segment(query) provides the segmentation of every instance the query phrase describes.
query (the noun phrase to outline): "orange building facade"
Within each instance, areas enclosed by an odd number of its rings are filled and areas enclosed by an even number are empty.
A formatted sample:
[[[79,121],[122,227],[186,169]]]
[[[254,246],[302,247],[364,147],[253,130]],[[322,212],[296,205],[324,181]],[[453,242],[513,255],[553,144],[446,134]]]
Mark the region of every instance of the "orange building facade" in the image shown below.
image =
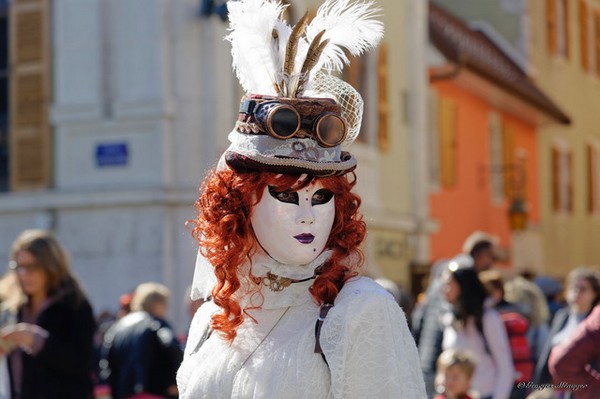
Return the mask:
[[[446,150],[440,147],[440,152],[454,151],[454,178],[449,182],[442,181],[437,189],[432,190],[429,202],[432,218],[440,223],[438,231],[431,236],[430,247],[432,259],[448,258],[460,252],[465,238],[474,231],[479,230],[499,236],[501,246],[509,248],[511,244],[511,228],[509,218],[509,210],[512,204],[514,191],[522,190],[527,209],[529,226],[535,226],[539,221],[539,188],[536,126],[504,111],[488,101],[451,80],[431,83],[439,103],[451,103],[445,106],[454,108],[455,116],[439,115],[440,123],[455,123],[450,129],[455,129],[453,148]],[[502,141],[501,162],[493,159],[493,119],[498,119]],[[494,195],[494,183],[501,181],[500,195]],[[447,168],[446,160],[442,160],[441,167]],[[439,110],[437,115],[447,113]],[[455,119],[448,122],[445,118]]]
[[[429,73],[430,81],[430,127],[429,136],[431,161],[429,206],[431,218],[437,222],[437,229],[430,237],[430,255],[432,261],[452,257],[462,252],[465,239],[475,231],[483,231],[498,237],[502,248],[512,255],[509,262],[521,268],[530,267],[525,259],[516,258],[511,248],[531,242],[540,226],[540,187],[538,145],[539,126],[550,124],[570,124],[570,119],[527,76],[516,60],[504,51],[501,43],[496,43],[490,35],[469,27],[439,7],[430,4],[429,27],[431,50]]]

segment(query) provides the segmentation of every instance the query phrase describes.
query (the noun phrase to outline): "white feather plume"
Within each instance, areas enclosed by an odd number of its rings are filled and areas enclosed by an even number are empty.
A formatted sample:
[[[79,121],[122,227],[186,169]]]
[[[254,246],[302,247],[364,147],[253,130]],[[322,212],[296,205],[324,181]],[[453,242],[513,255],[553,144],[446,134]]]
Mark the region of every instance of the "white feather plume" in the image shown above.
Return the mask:
[[[228,6],[230,26],[230,32],[226,39],[230,41],[232,46],[233,66],[239,81],[243,88],[248,92],[267,94],[276,94],[274,84],[277,78],[276,74],[280,71],[280,51],[273,50],[273,30],[276,26],[280,36],[279,43],[283,43],[284,48],[287,41],[286,30],[286,24],[280,21],[285,7],[278,2],[267,0],[241,0],[239,1],[229,1]]]
[[[286,49],[286,45],[289,39],[292,29],[285,21],[281,20],[277,20],[275,23],[275,29],[277,30],[279,37],[279,44],[278,48],[273,48],[273,51],[277,51],[277,55],[276,55],[278,62],[275,67],[277,72],[280,73],[283,71],[284,67],[285,55]]]
[[[247,92],[258,93],[270,95],[295,96],[297,89],[299,94],[311,87],[316,73],[321,70],[340,71],[349,63],[345,50],[355,57],[376,46],[383,36],[383,24],[375,19],[380,11],[374,4],[373,0],[326,0],[318,10],[317,14],[306,27],[305,34],[298,37],[297,50],[293,69],[288,76],[285,72],[286,47],[293,29],[281,18],[286,7],[277,0],[241,0],[228,2],[230,32],[226,38],[232,45],[233,66],[240,83]],[[307,76],[301,70],[311,43],[322,30],[326,32],[316,44],[327,42],[317,62]]]
[[[381,9],[376,8],[372,1],[359,1],[352,3],[352,0],[326,0],[324,4],[318,9],[317,14],[306,28],[306,35],[309,42],[322,30],[326,31],[323,40],[328,39],[329,43],[325,48],[311,75],[322,69],[330,71],[341,71],[349,61],[344,52],[344,48],[352,55],[357,56],[370,49],[376,47],[383,36],[383,23],[375,19]]]

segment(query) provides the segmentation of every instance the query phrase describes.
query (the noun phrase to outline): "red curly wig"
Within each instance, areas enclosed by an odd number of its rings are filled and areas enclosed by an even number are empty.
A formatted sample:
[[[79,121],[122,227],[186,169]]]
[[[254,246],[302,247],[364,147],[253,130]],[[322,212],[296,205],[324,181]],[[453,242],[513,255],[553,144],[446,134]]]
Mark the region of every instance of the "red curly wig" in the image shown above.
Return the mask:
[[[364,259],[362,253],[358,247],[365,237],[366,227],[358,211],[361,201],[359,197],[351,191],[355,183],[355,176],[352,172],[353,180],[349,180],[347,175],[343,176],[305,179],[302,186],[296,186],[300,175],[278,174],[263,172],[241,172],[229,170],[211,172],[202,185],[200,196],[195,205],[198,214],[192,234],[199,244],[200,251],[213,266],[217,281],[212,293],[214,302],[223,309],[223,313],[213,315],[211,326],[230,342],[236,337],[236,330],[242,323],[244,319],[243,311],[233,295],[241,286],[239,272],[242,265],[248,261],[258,248],[250,221],[251,212],[254,205],[260,201],[264,188],[268,185],[275,187],[278,191],[297,190],[317,180],[326,188],[334,193],[335,209],[335,217],[331,233],[326,247],[333,250],[333,254],[310,288],[310,293],[319,305],[333,302],[345,281],[356,274]],[[348,261],[350,255],[352,260]]]

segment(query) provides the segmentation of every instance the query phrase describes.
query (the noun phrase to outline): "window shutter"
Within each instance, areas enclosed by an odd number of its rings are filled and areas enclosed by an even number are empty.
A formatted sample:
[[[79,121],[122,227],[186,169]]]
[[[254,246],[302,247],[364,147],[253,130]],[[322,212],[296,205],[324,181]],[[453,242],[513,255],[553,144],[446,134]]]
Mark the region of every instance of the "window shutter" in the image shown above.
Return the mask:
[[[377,75],[378,81],[378,141],[379,147],[383,152],[389,149],[389,139],[388,122],[389,108],[387,88],[388,80],[387,46],[380,44],[378,52],[378,71]]]
[[[551,160],[552,180],[552,206],[554,211],[558,211],[561,209],[560,202],[560,153],[557,147],[553,147],[552,150]]]
[[[365,58],[367,55],[357,57],[351,56],[348,57],[350,63],[344,70],[344,80],[358,91],[363,99],[363,100],[367,99],[365,93],[367,89],[365,76],[366,70],[366,65]],[[366,100],[365,103],[365,108],[363,111],[360,133],[355,141],[364,143],[368,142],[368,137],[365,133],[369,122],[368,121],[369,112],[366,108]]]
[[[49,48],[50,35],[49,22],[49,1],[20,0],[13,2],[10,8],[10,62],[12,67],[10,77],[10,171],[11,189],[18,190],[36,188],[48,188],[51,180],[51,131],[48,118],[48,113],[50,98],[50,71]]]
[[[566,183],[565,181],[566,187],[566,202],[564,209],[572,213],[574,209],[574,205],[573,174],[573,159],[572,154],[573,153],[569,152],[565,155],[566,159],[566,163],[567,169],[565,175]]]
[[[600,79],[600,10],[596,10],[594,13],[594,34],[595,56],[595,66],[596,74]]]
[[[564,54],[566,58],[570,58],[570,19],[569,0],[562,0],[563,6],[563,30],[562,34],[564,35]]]
[[[595,150],[594,146],[590,143],[588,143],[586,148],[587,156],[586,162],[587,164],[587,197],[588,213],[594,213],[597,211],[596,206],[596,200],[595,196],[597,188],[595,183],[596,179]]]
[[[456,183],[456,110],[456,106],[455,102],[447,98],[440,98],[439,118],[440,124],[440,153],[441,175],[441,182],[443,187],[447,188],[454,187]]]
[[[579,0],[579,20],[581,52],[581,60],[582,66],[585,71],[589,71],[589,66],[590,62],[589,55],[589,41],[588,36],[589,28],[588,9],[587,0]]]
[[[546,12],[547,34],[548,52],[553,55],[557,53],[557,17],[556,0],[546,0]]]

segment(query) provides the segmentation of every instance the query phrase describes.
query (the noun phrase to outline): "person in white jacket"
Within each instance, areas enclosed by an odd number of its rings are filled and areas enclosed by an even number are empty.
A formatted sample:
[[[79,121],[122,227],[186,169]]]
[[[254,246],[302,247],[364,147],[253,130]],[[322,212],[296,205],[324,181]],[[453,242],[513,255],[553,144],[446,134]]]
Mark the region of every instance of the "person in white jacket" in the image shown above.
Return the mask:
[[[200,245],[191,298],[212,298],[197,311],[191,324],[184,359],[177,376],[180,398],[370,398],[411,399],[426,398],[416,347],[402,310],[388,292],[371,279],[360,276],[363,256],[359,248],[367,230],[359,212],[360,198],[351,191],[356,182],[356,159],[341,147],[347,147],[359,133],[362,108],[360,96],[350,85],[320,70],[327,65],[335,70],[346,59],[342,47],[355,55],[376,45],[384,27],[376,20],[370,3],[351,3],[346,0],[327,0],[311,22],[306,14],[292,29],[282,18],[284,6],[269,0],[243,0],[228,3],[233,61],[239,80],[247,93],[242,100],[237,123],[229,136],[230,144],[219,164],[204,181],[196,207],[193,235]]]
[[[487,291],[479,279],[476,271],[469,262],[464,261],[465,256],[463,255],[448,263],[448,268],[443,275],[443,288],[447,301],[452,305],[452,309],[443,316],[444,329],[442,345],[443,349],[458,349],[470,352],[477,362],[472,381],[472,388],[479,393],[481,399],[509,399],[515,378],[515,373],[508,338],[504,324],[498,312],[486,304]]]

